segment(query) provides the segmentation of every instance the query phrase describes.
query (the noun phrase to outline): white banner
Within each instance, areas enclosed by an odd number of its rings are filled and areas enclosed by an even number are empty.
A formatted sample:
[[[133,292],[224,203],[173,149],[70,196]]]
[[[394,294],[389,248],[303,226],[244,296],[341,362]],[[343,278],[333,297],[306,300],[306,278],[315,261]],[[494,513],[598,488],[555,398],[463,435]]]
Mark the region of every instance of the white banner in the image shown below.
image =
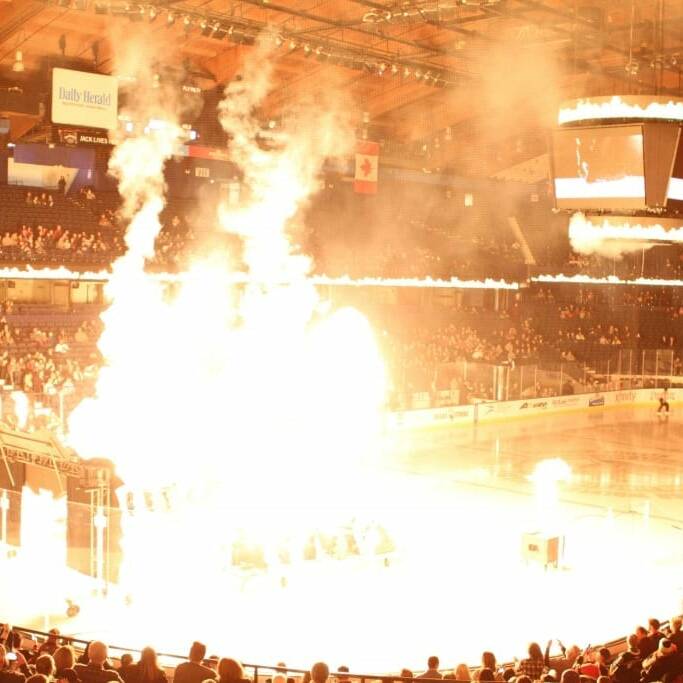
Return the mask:
[[[116,77],[58,68],[54,68],[52,88],[52,123],[65,124],[113,130],[118,127],[118,81]]]

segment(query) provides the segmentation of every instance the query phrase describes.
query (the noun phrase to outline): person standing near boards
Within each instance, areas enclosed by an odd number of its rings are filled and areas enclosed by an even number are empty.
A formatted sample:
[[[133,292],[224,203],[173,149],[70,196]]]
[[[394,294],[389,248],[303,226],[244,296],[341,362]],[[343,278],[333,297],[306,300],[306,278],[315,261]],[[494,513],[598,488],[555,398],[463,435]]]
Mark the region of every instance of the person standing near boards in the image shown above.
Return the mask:
[[[659,397],[659,406],[656,413],[661,413],[662,410],[665,410],[665,413],[668,414],[670,410],[670,406],[668,400],[668,389],[665,387],[662,391]]]

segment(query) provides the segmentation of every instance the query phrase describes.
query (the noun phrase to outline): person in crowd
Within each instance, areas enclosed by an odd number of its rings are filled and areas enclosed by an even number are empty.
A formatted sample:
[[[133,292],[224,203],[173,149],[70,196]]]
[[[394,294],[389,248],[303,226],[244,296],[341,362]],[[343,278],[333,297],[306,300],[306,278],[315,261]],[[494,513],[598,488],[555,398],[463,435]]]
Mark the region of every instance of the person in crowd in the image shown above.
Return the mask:
[[[140,660],[131,672],[129,680],[133,683],[167,683],[167,677],[163,669],[158,665],[156,651],[150,647],[145,647],[141,652]]]
[[[639,638],[637,634],[633,633],[628,636],[626,640],[627,649],[623,652],[612,662],[609,672],[609,676],[614,683],[638,683],[641,674],[642,664],[642,659],[639,647]]]
[[[647,635],[640,643],[640,652],[644,660],[657,651],[659,643],[665,636],[660,630],[660,621],[655,618],[650,618],[648,621],[648,630]]]
[[[436,656],[430,656],[427,662],[428,666],[426,671],[422,674],[416,677],[416,679],[441,679],[442,675],[439,671],[439,658]]]
[[[531,642],[528,648],[528,657],[520,661],[517,670],[517,674],[525,675],[534,681],[539,680],[545,668],[544,657],[539,644],[535,642]]]
[[[232,658],[226,658],[224,657],[219,660],[218,667],[218,679],[219,683],[244,683],[249,681],[243,668],[240,662]]]
[[[577,670],[573,668],[564,670],[562,673],[560,679],[560,683],[580,683],[580,676]]]
[[[484,669],[488,669],[495,673],[497,670],[497,665],[495,656],[493,652],[487,651],[483,651],[481,659],[481,668],[474,672],[473,680],[480,680],[480,674]]]
[[[567,649],[560,640],[556,641],[561,651],[561,656],[557,657],[550,657],[550,651],[552,646],[553,640],[549,640],[544,655],[544,662],[547,669],[553,669],[559,677],[567,669],[571,669],[580,655],[581,651],[578,645],[572,645]]]
[[[39,647],[38,652],[40,654],[46,654],[53,655],[56,650],[59,646],[58,639],[60,632],[58,628],[52,628],[48,633],[48,637],[46,641]]]
[[[459,663],[453,671],[452,678],[457,681],[467,682],[471,680],[471,673],[469,667],[464,663]]]
[[[329,668],[327,664],[323,662],[315,662],[310,670],[311,683],[327,683],[329,676]]]
[[[54,678],[57,683],[78,683],[78,677],[74,669],[75,661],[75,653],[73,649],[70,645],[64,645],[57,648],[53,655],[55,670]]]
[[[19,653],[7,652],[5,645],[0,645],[0,683],[25,683],[27,677],[19,670],[22,665],[27,665],[24,657]]]
[[[93,641],[88,644],[87,652],[88,664],[80,663],[76,664],[74,668],[81,683],[123,683],[121,678],[108,661],[108,648],[106,644],[100,641]]]
[[[679,616],[675,616],[670,619],[670,624],[668,638],[676,647],[679,653],[683,653],[683,632],[682,628],[683,624],[683,617]]]
[[[400,673],[400,677],[403,678],[410,678],[410,679],[414,678],[413,670],[405,668],[402,668]]]
[[[56,669],[53,657],[49,654],[41,654],[36,658],[34,667],[35,669],[35,673],[43,675],[47,678],[48,681],[51,681]]]
[[[129,683],[129,679],[135,671],[135,665],[133,660],[133,656],[129,653],[125,653],[121,655],[120,660],[119,668],[116,670],[125,683]]]
[[[337,683],[350,683],[351,680],[348,675],[349,671],[349,667],[345,665],[340,665],[337,670],[337,675],[336,677]]]
[[[49,678],[42,674],[34,674],[26,679],[26,683],[49,683]]]
[[[489,668],[485,667],[486,668],[481,669],[479,673],[479,679],[480,683],[493,683],[495,680],[495,676],[494,671]]]
[[[187,662],[182,663],[176,667],[173,678],[174,683],[202,683],[207,679],[216,679],[216,672],[207,666],[202,664],[206,655],[206,647],[202,642],[194,641],[191,646]]]
[[[641,683],[651,683],[655,681],[662,681],[665,675],[678,674],[683,673],[683,653],[678,653],[674,644],[668,638],[663,638],[659,640],[657,650],[644,660],[642,666]]]

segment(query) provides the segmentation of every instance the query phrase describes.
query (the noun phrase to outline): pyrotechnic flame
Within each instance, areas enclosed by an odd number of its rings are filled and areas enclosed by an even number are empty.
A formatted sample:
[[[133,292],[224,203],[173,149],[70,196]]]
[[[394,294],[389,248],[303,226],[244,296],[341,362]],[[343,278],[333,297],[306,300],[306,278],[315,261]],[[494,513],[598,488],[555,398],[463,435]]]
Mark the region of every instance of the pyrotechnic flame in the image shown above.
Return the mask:
[[[645,97],[635,96],[614,96],[610,98],[601,98],[581,99],[561,107],[558,117],[559,125],[586,120],[613,119],[642,119],[683,120],[683,102],[663,97],[657,98],[650,96]]]
[[[30,562],[45,562],[47,567],[57,567],[64,566],[66,559],[66,533],[67,499],[66,495],[55,497],[50,490],[41,489],[36,493],[28,486],[24,486],[22,490],[21,521],[21,554]],[[48,581],[46,583],[53,587],[52,582]]]
[[[622,254],[650,248],[657,242],[683,242],[683,228],[667,229],[659,224],[642,224],[635,221],[616,224],[613,219],[594,217],[587,219],[583,213],[578,212],[572,215],[569,226],[569,237],[572,247],[577,253],[588,254],[596,253],[609,258],[621,257]]]
[[[110,277],[110,273],[103,270],[95,272],[89,271],[80,272],[71,270],[65,267],[35,269],[29,266],[26,268],[0,268],[0,279],[28,280],[32,279],[41,280],[58,280],[83,281],[107,281]]]
[[[559,500],[558,483],[571,481],[571,469],[567,462],[559,458],[541,460],[536,466],[533,473],[529,476],[529,480],[533,482],[536,501],[538,521],[541,530],[547,533],[556,532],[559,522],[558,506]]]
[[[17,419],[17,423],[20,428],[26,428],[30,414],[30,403],[28,398],[24,392],[16,390],[18,391],[12,391],[10,395],[14,403],[14,413]]]
[[[645,278],[637,278],[626,280],[613,276],[609,276],[601,278],[582,274],[577,274],[570,276],[560,274],[558,275],[542,275],[530,278],[532,282],[553,283],[582,284],[607,285],[627,285],[646,286],[669,287],[683,287],[683,280],[676,280]]]
[[[220,112],[232,138],[231,150],[242,171],[248,202],[233,211],[221,209],[221,225],[242,237],[245,273],[229,273],[224,262],[206,261],[177,276],[177,290],[170,299],[162,276],[145,274],[144,261],[152,252],[163,202],[162,165],[171,153],[178,129],[171,124],[142,138],[131,138],[117,148],[113,161],[131,220],[126,237],[128,252],[114,264],[106,292],[113,303],[103,316],[105,327],[99,344],[107,363],[98,377],[95,399],[83,401],[70,418],[71,442],[83,456],[110,457],[126,487],[120,493],[131,504],[122,521],[124,560],[120,578],[128,590],[162,620],[169,606],[167,586],[193,576],[194,589],[182,606],[175,596],[172,609],[204,615],[203,597],[210,600],[230,563],[232,542],[241,535],[271,550],[286,538],[301,545],[313,530],[346,523],[369,495],[374,502],[377,490],[360,472],[377,432],[384,391],[383,365],[367,320],[349,308],[320,319],[316,285],[308,275],[310,260],[298,253],[287,237],[288,223],[318,185],[317,176],[326,155],[351,149],[352,131],[334,114],[314,112],[316,120],[284,132],[277,149],[269,152],[259,148],[252,110],[267,92],[269,64],[257,49],[243,71],[244,79],[229,86]],[[182,537],[184,550],[171,561],[157,547],[175,547]],[[234,287],[235,278],[249,284]]]
[[[353,278],[347,275],[334,277],[323,275],[311,275],[307,278],[313,285],[339,287],[390,287],[436,289],[498,289],[515,290],[520,288],[520,283],[488,278],[481,280],[462,280],[456,277],[448,279],[432,278],[395,278],[369,277]],[[112,277],[108,271],[88,272],[72,271],[64,267],[57,269],[32,269],[0,268],[0,279],[39,279],[60,279],[72,281],[83,281],[106,282]],[[267,283],[261,283],[247,272],[234,271],[215,274],[217,279],[228,284],[274,284],[273,278],[269,278]],[[187,272],[175,273],[162,273],[156,272],[147,274],[150,279],[163,283],[171,283],[186,282],[190,276]],[[278,284],[289,284],[285,280]]]

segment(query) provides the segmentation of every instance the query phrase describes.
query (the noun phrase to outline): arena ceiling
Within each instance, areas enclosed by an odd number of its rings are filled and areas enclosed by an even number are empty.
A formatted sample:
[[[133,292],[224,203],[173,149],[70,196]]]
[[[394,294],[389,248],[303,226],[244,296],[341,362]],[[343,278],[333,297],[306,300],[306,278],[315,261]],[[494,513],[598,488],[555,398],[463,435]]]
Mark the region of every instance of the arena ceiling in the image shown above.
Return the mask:
[[[256,34],[268,26],[275,42],[276,84],[265,108],[265,115],[276,115],[279,109],[302,94],[314,99],[322,91],[339,88],[357,108],[358,113],[390,139],[421,142],[444,130],[447,140],[460,148],[483,130],[490,141],[552,122],[552,114],[561,98],[600,94],[655,92],[683,96],[683,4],[678,0],[359,0],[155,0],[141,3],[119,0],[0,0],[0,76],[12,82],[38,72],[48,59],[70,58],[96,64],[105,74],[113,69],[117,41],[135,30],[156,39],[170,49],[164,58],[188,69],[199,86],[208,89],[227,82],[237,74]],[[26,69],[20,75],[12,70],[19,49]]]

